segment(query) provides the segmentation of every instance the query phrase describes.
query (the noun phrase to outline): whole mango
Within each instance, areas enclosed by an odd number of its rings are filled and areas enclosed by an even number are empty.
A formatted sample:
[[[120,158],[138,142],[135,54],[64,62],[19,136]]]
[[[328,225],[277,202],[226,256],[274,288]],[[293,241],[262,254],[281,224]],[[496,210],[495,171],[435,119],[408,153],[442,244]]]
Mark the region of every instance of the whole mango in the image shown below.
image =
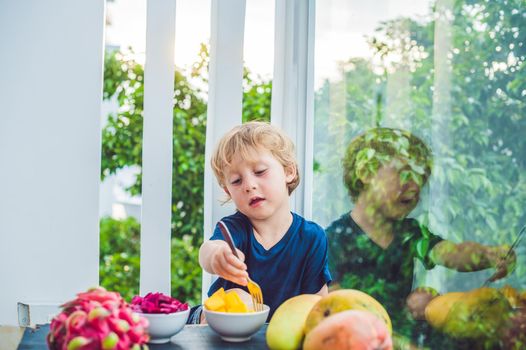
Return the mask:
[[[453,305],[464,297],[464,292],[451,292],[435,297],[429,302],[425,308],[424,313],[425,318],[430,325],[437,329],[441,330],[445,324],[446,319]]]
[[[391,335],[392,327],[390,318],[387,312],[379,302],[369,295],[358,290],[350,289],[342,289],[333,291],[320,299],[312,309],[307,318],[305,326],[306,334],[326,318],[337,313],[348,310],[357,310],[368,311],[374,314],[382,320],[386,325]]]
[[[393,348],[390,333],[384,321],[371,312],[360,310],[347,310],[335,314],[326,318],[322,321],[306,335],[303,348],[305,350],[390,350]]]
[[[291,298],[287,300],[279,306],[273,315],[269,323],[266,334],[266,338],[267,344],[270,349],[291,350],[300,348],[305,335],[304,327],[306,319],[313,306],[321,299],[321,296],[314,294],[303,294]]]
[[[444,332],[456,338],[466,338],[480,340],[486,342],[491,342],[497,340],[503,328],[507,323],[511,314],[512,308],[506,297],[496,289],[492,288],[483,287],[465,293],[463,297],[454,304],[451,309],[446,318],[443,329]]]

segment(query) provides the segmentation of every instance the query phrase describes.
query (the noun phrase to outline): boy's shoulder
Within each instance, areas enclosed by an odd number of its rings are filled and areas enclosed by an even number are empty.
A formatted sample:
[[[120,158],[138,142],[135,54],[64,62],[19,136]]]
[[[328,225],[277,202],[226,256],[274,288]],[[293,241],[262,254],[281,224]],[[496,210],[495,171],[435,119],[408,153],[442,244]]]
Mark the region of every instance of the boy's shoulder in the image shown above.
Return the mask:
[[[226,223],[229,228],[237,230],[250,228],[251,226],[250,220],[245,215],[238,211],[237,210],[234,214],[223,217],[221,220]]]
[[[349,234],[354,234],[352,233],[358,234],[362,233],[361,228],[355,223],[350,214],[350,212],[346,212],[338,218],[331,222],[325,229],[328,234],[338,234],[342,233]]]
[[[318,236],[322,235],[325,236],[325,231],[320,225],[313,221],[308,220],[296,213],[292,213],[293,217],[294,217],[293,221],[293,225],[295,225],[298,231],[301,231],[302,235],[311,236]]]

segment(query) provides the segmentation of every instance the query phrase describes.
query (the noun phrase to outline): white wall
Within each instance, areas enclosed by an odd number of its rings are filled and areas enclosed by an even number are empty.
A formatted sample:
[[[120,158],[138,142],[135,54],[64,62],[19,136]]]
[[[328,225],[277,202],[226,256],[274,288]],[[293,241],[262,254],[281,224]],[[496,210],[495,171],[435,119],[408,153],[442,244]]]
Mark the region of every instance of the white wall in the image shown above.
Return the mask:
[[[74,294],[98,283],[98,206],[100,159],[100,111],[102,80],[104,0],[77,1],[67,0],[0,0],[0,195],[0,324],[17,324],[16,302],[22,301],[62,302],[72,298]]]

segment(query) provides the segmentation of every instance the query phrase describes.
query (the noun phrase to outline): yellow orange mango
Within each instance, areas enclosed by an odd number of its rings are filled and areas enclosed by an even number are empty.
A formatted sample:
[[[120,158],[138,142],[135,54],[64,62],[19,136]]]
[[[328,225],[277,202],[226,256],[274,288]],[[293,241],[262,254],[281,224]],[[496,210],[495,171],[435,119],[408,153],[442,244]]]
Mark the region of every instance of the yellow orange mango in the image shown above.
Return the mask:
[[[248,306],[246,304],[234,290],[226,291],[222,288],[220,288],[207,299],[206,299],[204,303],[204,307],[208,310],[212,311],[221,312],[242,313],[249,312]]]
[[[246,304],[242,301],[238,294],[234,291],[230,291],[226,293],[225,298],[226,308],[227,312],[235,312],[239,313],[248,312],[248,308]]]
[[[225,296],[226,294],[223,288],[221,288],[218,290],[207,299],[205,300],[204,305],[208,310],[213,311],[221,311],[222,308],[223,312],[226,308]]]
[[[379,302],[369,295],[358,290],[350,289],[342,289],[333,291],[319,300],[312,308],[305,323],[305,332],[306,334],[326,318],[337,313],[348,310],[361,310],[371,312],[384,321],[391,335],[392,330],[392,326],[390,318],[386,310]]]

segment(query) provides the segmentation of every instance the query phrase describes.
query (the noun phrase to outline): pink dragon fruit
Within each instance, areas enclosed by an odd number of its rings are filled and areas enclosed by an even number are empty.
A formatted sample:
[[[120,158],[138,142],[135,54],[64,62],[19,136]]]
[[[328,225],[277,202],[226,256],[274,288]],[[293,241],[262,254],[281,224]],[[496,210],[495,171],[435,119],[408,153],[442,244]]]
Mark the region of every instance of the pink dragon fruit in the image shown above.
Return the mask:
[[[133,297],[132,302],[131,301],[133,311],[141,313],[162,313],[167,314],[187,310],[189,307],[187,303],[183,303],[175,298],[169,296],[162,293],[147,293],[144,297],[138,296]]]
[[[129,305],[122,298],[119,293],[106,291],[103,287],[96,287],[85,292],[77,294],[77,298],[62,305],[63,311],[52,320],[47,338],[48,348],[54,350],[107,350],[111,349],[120,350],[130,349],[134,350],[149,349],[145,343],[150,339],[146,330],[149,322],[144,318],[133,312]]]

